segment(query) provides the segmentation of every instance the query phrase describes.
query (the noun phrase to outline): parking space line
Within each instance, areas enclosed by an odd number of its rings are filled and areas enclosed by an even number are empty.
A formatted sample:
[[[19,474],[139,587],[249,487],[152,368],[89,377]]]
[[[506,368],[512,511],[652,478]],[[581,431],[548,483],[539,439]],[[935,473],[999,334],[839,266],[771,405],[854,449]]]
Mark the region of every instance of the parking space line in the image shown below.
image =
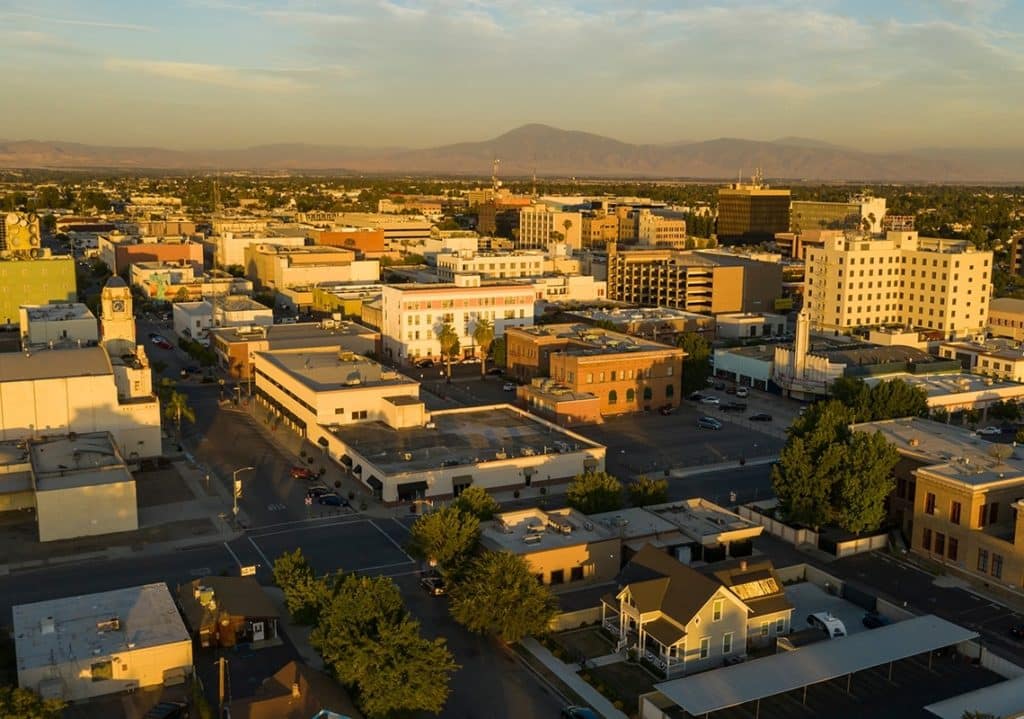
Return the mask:
[[[223,543],[225,548],[241,569],[242,564],[238,557],[230,547],[226,541]]]
[[[391,517],[392,521],[394,522],[406,532],[411,534],[411,529],[395,517]]]
[[[341,526],[354,525],[364,523],[368,520],[360,518],[354,518],[350,520],[341,519],[338,521],[325,521],[319,524],[304,526],[306,527],[293,527],[290,529],[281,529],[268,532],[264,532],[257,530],[250,533],[250,537],[264,537],[282,534],[287,534]]]
[[[349,517],[356,519],[360,519],[361,515],[357,512],[350,514],[339,515],[335,517],[314,517],[303,519],[260,525],[254,528],[253,531],[257,532],[264,529],[289,526],[293,527],[297,525],[325,521],[329,521],[333,519],[342,519]]]
[[[261,558],[264,560],[266,568],[269,570],[272,570],[273,564],[266,556],[262,550],[254,540],[252,537],[247,538]]]
[[[407,557],[409,561],[414,561],[413,559],[396,540],[389,535],[372,520],[367,520],[370,525],[372,526],[390,542],[405,556]]]
[[[355,572],[365,572],[394,567],[409,565],[412,561],[409,560],[400,562],[385,564],[362,568],[351,570]]]

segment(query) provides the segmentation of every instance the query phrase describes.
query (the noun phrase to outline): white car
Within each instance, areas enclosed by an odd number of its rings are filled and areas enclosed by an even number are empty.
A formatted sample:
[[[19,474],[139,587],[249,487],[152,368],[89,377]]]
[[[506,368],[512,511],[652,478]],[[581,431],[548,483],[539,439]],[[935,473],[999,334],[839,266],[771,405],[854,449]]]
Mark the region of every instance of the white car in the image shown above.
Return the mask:
[[[1002,434],[1001,428],[994,426],[989,426],[978,429],[975,433],[982,436],[997,436]]]
[[[844,623],[839,619],[827,612],[817,612],[807,616],[807,621],[810,626],[823,630],[830,639],[845,637],[847,634]]]
[[[700,401],[700,403],[710,405],[719,405],[720,403],[719,398],[712,396],[704,396]]]
[[[509,382],[505,382],[502,388],[504,391],[509,392],[515,391],[516,387],[515,383]]]
[[[749,395],[749,390],[745,387],[736,387],[736,397],[741,398],[747,398]]]

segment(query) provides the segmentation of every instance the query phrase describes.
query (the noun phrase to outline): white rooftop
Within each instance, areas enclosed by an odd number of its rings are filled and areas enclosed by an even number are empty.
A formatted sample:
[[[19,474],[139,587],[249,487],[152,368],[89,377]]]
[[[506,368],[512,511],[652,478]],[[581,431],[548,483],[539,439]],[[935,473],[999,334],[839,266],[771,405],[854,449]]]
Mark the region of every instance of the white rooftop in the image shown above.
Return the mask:
[[[419,383],[366,357],[345,350],[325,349],[298,350],[287,350],[256,352],[257,357],[287,373],[314,391],[329,391],[356,388],[368,385],[406,385],[417,388]]]
[[[484,525],[481,538],[484,545],[491,548],[520,554],[586,544],[616,538],[617,532],[603,524],[597,523],[576,510],[569,508],[546,511],[537,507],[497,515],[491,523]]]
[[[1002,718],[1015,719],[1024,716],[1024,675],[983,688],[956,696],[946,700],[925,706],[925,710],[942,719],[961,719],[969,712],[976,712]]]
[[[895,373],[864,378],[865,383],[872,386],[880,382],[896,379],[900,379],[913,386],[922,387],[929,398],[988,391],[1009,388],[1024,388],[1022,384],[964,372],[941,372],[943,373],[925,374]]]
[[[156,583],[99,593],[47,600],[13,607],[13,624],[18,666],[21,671],[38,667],[75,662],[88,662],[90,658],[180,642],[190,642],[190,637],[165,583]]]
[[[96,320],[95,316],[84,303],[58,303],[57,304],[27,305],[22,306],[26,311],[29,322],[48,321],[61,321],[87,319]]]
[[[29,445],[30,457],[37,491],[43,491],[95,485],[129,482],[133,479],[109,432],[95,432],[80,435],[55,437],[50,439],[30,441]]]

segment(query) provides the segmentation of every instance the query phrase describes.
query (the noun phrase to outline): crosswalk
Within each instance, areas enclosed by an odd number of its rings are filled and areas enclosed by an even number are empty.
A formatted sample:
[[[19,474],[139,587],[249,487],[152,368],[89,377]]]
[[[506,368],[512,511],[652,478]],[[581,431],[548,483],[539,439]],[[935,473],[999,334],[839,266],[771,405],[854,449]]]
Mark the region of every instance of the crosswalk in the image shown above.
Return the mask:
[[[278,503],[272,503],[267,505],[268,511],[273,512],[278,512],[287,510],[287,505]]]

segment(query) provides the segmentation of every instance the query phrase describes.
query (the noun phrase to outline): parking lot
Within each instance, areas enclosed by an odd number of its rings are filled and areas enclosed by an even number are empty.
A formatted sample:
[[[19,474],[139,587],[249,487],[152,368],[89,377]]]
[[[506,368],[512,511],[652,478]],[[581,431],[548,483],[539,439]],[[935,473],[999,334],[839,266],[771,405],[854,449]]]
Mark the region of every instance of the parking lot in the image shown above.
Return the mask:
[[[830,594],[811,582],[802,582],[785,587],[785,594],[793,606],[792,627],[795,632],[809,628],[807,617],[814,613],[826,612],[843,622],[847,636],[866,631],[862,621],[864,609],[838,596]]]

